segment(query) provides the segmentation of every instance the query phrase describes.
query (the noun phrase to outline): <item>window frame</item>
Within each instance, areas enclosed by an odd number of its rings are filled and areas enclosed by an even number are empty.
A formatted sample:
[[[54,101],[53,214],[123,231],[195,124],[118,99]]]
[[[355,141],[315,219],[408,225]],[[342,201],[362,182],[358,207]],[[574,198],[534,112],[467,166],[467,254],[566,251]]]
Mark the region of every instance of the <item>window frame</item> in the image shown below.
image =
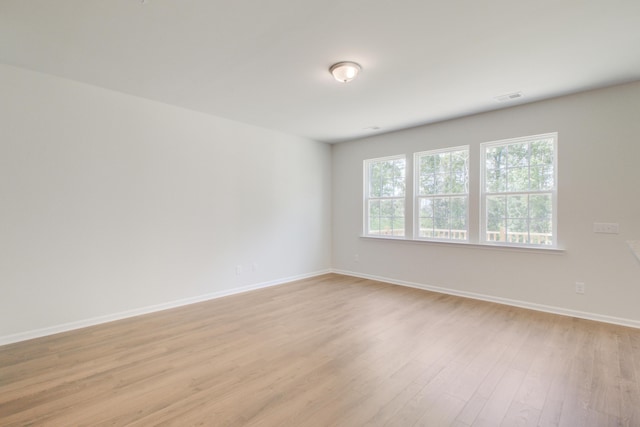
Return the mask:
[[[566,250],[559,246],[561,240],[558,234],[559,222],[558,171],[559,131],[484,142],[477,141],[469,144],[418,151],[410,150],[402,154],[361,160],[363,165],[362,220],[361,237],[366,238],[439,245],[451,245],[498,250],[555,253],[562,253]],[[417,159],[424,154],[456,151],[461,149],[468,149],[467,175],[468,179],[467,197],[466,240],[419,237],[419,164]],[[497,193],[485,191],[488,174],[487,163],[487,147],[514,144],[525,142],[532,143],[542,139],[551,139],[553,147],[551,152],[540,151],[542,155],[554,156],[552,162],[545,161],[543,157],[535,157],[532,163],[530,144],[527,150],[526,165],[523,156],[514,164],[507,154],[504,166],[500,163],[493,165],[491,171],[505,169],[505,183],[500,183],[498,174],[496,184],[501,184],[494,189],[509,189],[509,182],[517,184],[511,190],[518,190],[522,181],[509,181],[509,174],[515,173],[520,179],[524,178],[524,171],[515,169],[526,168],[528,186],[526,191],[511,191],[502,195],[546,193],[550,199],[545,202],[549,208],[534,203],[527,206],[526,219],[520,211],[512,220],[526,220],[527,242],[513,242],[487,239],[488,224],[487,197]],[[369,167],[370,163],[390,160],[402,160],[404,164],[404,195],[400,197],[390,197],[402,199],[404,227],[401,235],[369,233],[369,200],[381,198],[370,197]],[[504,221],[506,229],[512,225],[506,211],[501,216],[499,210],[497,220]],[[552,177],[553,183],[551,190],[531,190],[531,184],[535,187],[544,187]],[[551,236],[544,241],[544,237],[531,239],[532,233],[541,233],[548,236],[548,226],[551,230]],[[394,218],[379,211],[379,218]],[[542,219],[550,216],[550,225],[545,225]],[[377,232],[381,233],[383,223],[379,223]],[[552,174],[546,174],[545,169],[553,168]],[[541,180],[530,180],[537,175]],[[516,228],[511,234],[521,233]]]
[[[487,142],[480,144],[480,161],[479,216],[479,240],[480,244],[490,246],[499,246],[550,249],[558,249],[558,219],[557,215],[558,207],[558,132],[541,134],[519,137]],[[542,139],[552,139],[553,143],[553,187],[549,190],[540,190],[514,191],[490,192],[486,191],[486,174],[487,176],[486,153],[488,148],[512,145],[513,144],[530,143]],[[551,193],[551,230],[552,235],[551,244],[524,243],[503,241],[491,241],[487,239],[487,222],[488,218],[487,207],[487,197],[494,195],[532,195],[545,193]],[[530,241],[530,223],[527,227]],[[528,162],[529,173],[532,165]]]
[[[408,168],[407,154],[394,155],[363,160],[363,209],[363,236],[384,239],[407,239],[408,234],[407,225],[407,176],[410,171]],[[371,197],[370,192],[370,187],[369,166],[374,163],[378,163],[396,160],[402,160],[404,163],[404,194],[401,196]],[[404,227],[402,236],[393,234],[389,235],[370,233],[369,202],[372,200],[402,200],[404,215]]]
[[[414,190],[413,199],[413,240],[459,243],[466,243],[470,242],[469,216],[470,210],[470,195],[471,179],[470,170],[471,154],[470,145],[460,145],[462,146],[449,147],[431,150],[422,151],[413,153],[413,186]],[[463,193],[440,193],[428,195],[424,195],[420,194],[420,180],[421,176],[420,171],[420,159],[425,156],[431,156],[445,153],[449,154],[460,151],[466,151],[467,158],[465,174],[466,178],[466,191]],[[451,198],[454,197],[464,197],[466,202],[465,229],[465,239],[460,239],[446,238],[420,236],[420,200],[423,198]]]

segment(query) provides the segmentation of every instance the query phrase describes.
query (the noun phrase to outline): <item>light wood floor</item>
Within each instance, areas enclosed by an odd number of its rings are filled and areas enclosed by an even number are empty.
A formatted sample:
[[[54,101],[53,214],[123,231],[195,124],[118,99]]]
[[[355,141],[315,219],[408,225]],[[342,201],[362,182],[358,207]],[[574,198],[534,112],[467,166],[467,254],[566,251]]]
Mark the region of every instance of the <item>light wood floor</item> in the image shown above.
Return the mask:
[[[640,330],[558,316],[337,275],[325,276],[21,343],[0,347],[0,426],[200,425],[209,426],[523,426],[640,426]]]

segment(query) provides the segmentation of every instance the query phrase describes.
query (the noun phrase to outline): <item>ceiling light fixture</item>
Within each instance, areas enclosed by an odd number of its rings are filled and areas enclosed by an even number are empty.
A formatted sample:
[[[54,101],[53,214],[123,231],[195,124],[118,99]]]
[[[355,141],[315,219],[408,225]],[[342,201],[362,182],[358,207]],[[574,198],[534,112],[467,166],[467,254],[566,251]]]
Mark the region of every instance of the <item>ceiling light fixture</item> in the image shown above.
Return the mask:
[[[356,78],[356,77],[361,70],[361,66],[354,62],[350,62],[346,61],[344,62],[340,62],[333,65],[329,68],[329,70],[335,79],[340,82],[345,83],[349,82]]]

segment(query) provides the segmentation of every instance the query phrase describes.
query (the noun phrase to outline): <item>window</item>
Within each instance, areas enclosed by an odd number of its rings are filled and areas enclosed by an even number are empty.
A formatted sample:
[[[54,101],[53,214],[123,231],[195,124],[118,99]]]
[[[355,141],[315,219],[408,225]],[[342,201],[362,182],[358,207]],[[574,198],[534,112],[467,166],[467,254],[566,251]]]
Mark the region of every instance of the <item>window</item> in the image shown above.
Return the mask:
[[[469,148],[466,146],[442,150],[423,152],[414,154],[415,187],[416,191],[415,214],[415,236],[419,239],[459,240],[464,241],[468,240],[468,224],[469,156]]]
[[[482,185],[481,190],[481,242],[506,244],[556,246],[556,146],[557,134],[542,135],[481,144]]]
[[[557,132],[505,140],[412,153],[414,162],[407,162],[409,154],[364,160],[364,191],[363,222],[364,236],[483,245],[557,248]],[[414,198],[406,200],[407,193]]]
[[[406,181],[405,177],[406,163],[405,156],[394,156],[385,158],[366,160],[364,169],[365,173],[365,235],[374,236],[405,236],[405,193]]]

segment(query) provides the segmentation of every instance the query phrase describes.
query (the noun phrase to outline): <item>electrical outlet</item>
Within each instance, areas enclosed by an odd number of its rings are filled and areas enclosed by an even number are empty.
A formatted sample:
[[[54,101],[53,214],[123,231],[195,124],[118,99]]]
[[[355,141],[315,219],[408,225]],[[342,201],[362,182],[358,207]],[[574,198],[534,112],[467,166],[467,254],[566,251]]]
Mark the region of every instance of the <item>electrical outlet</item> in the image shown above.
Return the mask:
[[[613,234],[619,234],[619,224],[617,223],[594,223],[593,225],[593,229],[594,233]]]
[[[585,283],[581,282],[576,282],[575,285],[575,292],[578,294],[584,294],[585,292]]]
[[[355,254],[354,257],[354,262],[358,263],[359,261],[359,254]]]
[[[241,275],[242,271],[242,265],[237,265],[236,268],[236,275],[239,276]]]

